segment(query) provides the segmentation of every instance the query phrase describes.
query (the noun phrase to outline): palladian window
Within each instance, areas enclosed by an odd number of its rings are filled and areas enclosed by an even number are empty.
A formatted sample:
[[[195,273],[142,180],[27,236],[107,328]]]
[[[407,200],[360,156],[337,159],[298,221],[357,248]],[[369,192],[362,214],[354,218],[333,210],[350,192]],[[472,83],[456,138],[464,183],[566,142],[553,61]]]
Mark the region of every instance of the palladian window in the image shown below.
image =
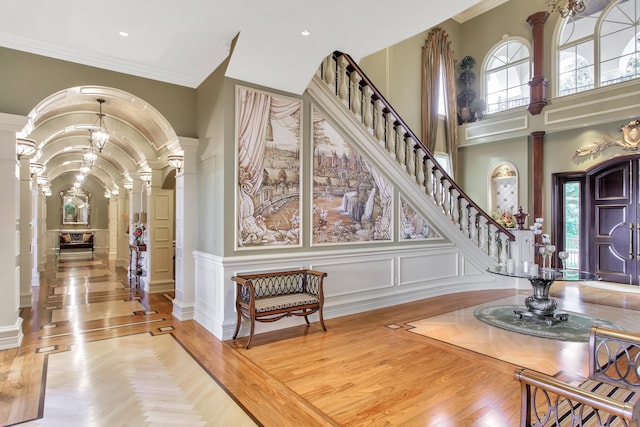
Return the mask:
[[[528,84],[530,80],[530,52],[528,47],[522,42],[518,40],[509,40],[498,45],[489,55],[484,68],[484,85],[488,113],[491,113],[521,106],[528,105],[530,89]]]
[[[557,95],[563,96],[613,84],[640,77],[640,0],[615,0],[608,3],[588,2],[585,11],[573,17],[566,18],[558,32],[557,49]]]

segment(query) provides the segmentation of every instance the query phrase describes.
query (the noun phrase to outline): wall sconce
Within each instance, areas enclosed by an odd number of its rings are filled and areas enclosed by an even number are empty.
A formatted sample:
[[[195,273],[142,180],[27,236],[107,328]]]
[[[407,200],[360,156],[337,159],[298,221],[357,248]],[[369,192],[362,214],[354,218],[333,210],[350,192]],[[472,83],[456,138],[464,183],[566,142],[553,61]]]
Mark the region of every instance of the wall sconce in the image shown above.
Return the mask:
[[[183,165],[184,157],[183,155],[177,154],[170,154],[168,157],[168,163],[171,167],[176,168],[178,173],[179,173]]]
[[[31,162],[30,165],[30,172],[32,177],[35,175],[40,175],[44,170],[44,164],[37,162]]]
[[[43,175],[39,175],[37,178],[37,184],[40,185],[44,185],[48,183],[48,177],[47,177]]]
[[[31,139],[23,138],[18,138],[16,141],[16,151],[18,160],[25,156],[29,156],[36,151],[36,144],[35,140]]]
[[[50,184],[46,183],[41,186],[43,194],[47,197],[52,195],[51,187]]]
[[[126,190],[131,191],[133,187],[133,183],[129,181],[125,181],[123,184],[123,186]]]
[[[151,181],[152,177],[152,173],[147,171],[142,171],[144,172],[140,172],[140,179],[148,185]]]
[[[119,195],[119,189],[118,187],[114,187],[110,192],[114,195],[117,196]]]
[[[106,199],[110,199],[111,197],[111,193],[109,191],[105,191],[104,196]]]

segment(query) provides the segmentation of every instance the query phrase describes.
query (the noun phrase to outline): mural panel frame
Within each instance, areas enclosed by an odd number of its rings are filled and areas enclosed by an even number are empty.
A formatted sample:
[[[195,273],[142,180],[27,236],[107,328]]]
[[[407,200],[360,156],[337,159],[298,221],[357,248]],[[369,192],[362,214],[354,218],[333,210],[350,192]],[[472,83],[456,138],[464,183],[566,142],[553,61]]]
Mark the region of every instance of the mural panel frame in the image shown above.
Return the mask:
[[[285,96],[236,84],[235,91],[235,226],[235,251],[302,247],[302,207],[303,145],[302,140],[304,99]]]
[[[404,196],[400,191],[398,194],[398,222],[397,226],[398,240],[400,243],[413,242],[436,241],[444,241],[442,235],[425,217],[422,213],[418,212],[415,208]]]
[[[394,196],[395,190],[386,176],[377,170],[374,164],[365,157],[357,146],[351,142],[327,118],[321,109],[311,103],[311,123],[310,130],[311,160],[310,183],[311,193],[309,219],[309,239],[311,247],[318,246],[386,243],[394,243]]]

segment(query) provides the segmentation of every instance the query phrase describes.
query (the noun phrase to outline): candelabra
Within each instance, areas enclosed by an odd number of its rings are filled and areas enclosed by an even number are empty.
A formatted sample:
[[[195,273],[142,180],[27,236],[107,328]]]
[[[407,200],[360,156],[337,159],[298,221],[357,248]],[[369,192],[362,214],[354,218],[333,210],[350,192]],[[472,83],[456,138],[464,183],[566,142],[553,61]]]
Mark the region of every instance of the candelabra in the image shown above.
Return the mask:
[[[537,247],[537,251],[540,255],[542,262],[542,267],[543,269],[547,268],[547,257],[548,259],[548,267],[552,268],[552,257],[556,250],[556,246],[551,243],[550,234],[542,233],[542,229],[544,220],[543,218],[536,218],[534,224],[529,229],[534,232],[533,242],[534,252]]]

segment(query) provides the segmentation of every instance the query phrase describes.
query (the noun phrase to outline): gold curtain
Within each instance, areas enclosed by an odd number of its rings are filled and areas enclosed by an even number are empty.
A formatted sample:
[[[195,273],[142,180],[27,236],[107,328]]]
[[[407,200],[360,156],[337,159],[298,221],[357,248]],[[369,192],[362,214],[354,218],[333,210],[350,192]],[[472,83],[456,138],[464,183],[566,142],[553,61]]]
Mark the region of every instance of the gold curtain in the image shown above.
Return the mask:
[[[434,152],[436,143],[438,123],[438,102],[440,95],[440,67],[443,71],[445,97],[445,140],[446,148],[450,158],[452,170],[455,174],[457,167],[457,113],[455,63],[454,54],[447,34],[442,28],[438,27],[430,31],[428,35],[422,50],[423,57],[422,66],[422,112],[421,116],[422,126],[422,140],[430,152]]]

